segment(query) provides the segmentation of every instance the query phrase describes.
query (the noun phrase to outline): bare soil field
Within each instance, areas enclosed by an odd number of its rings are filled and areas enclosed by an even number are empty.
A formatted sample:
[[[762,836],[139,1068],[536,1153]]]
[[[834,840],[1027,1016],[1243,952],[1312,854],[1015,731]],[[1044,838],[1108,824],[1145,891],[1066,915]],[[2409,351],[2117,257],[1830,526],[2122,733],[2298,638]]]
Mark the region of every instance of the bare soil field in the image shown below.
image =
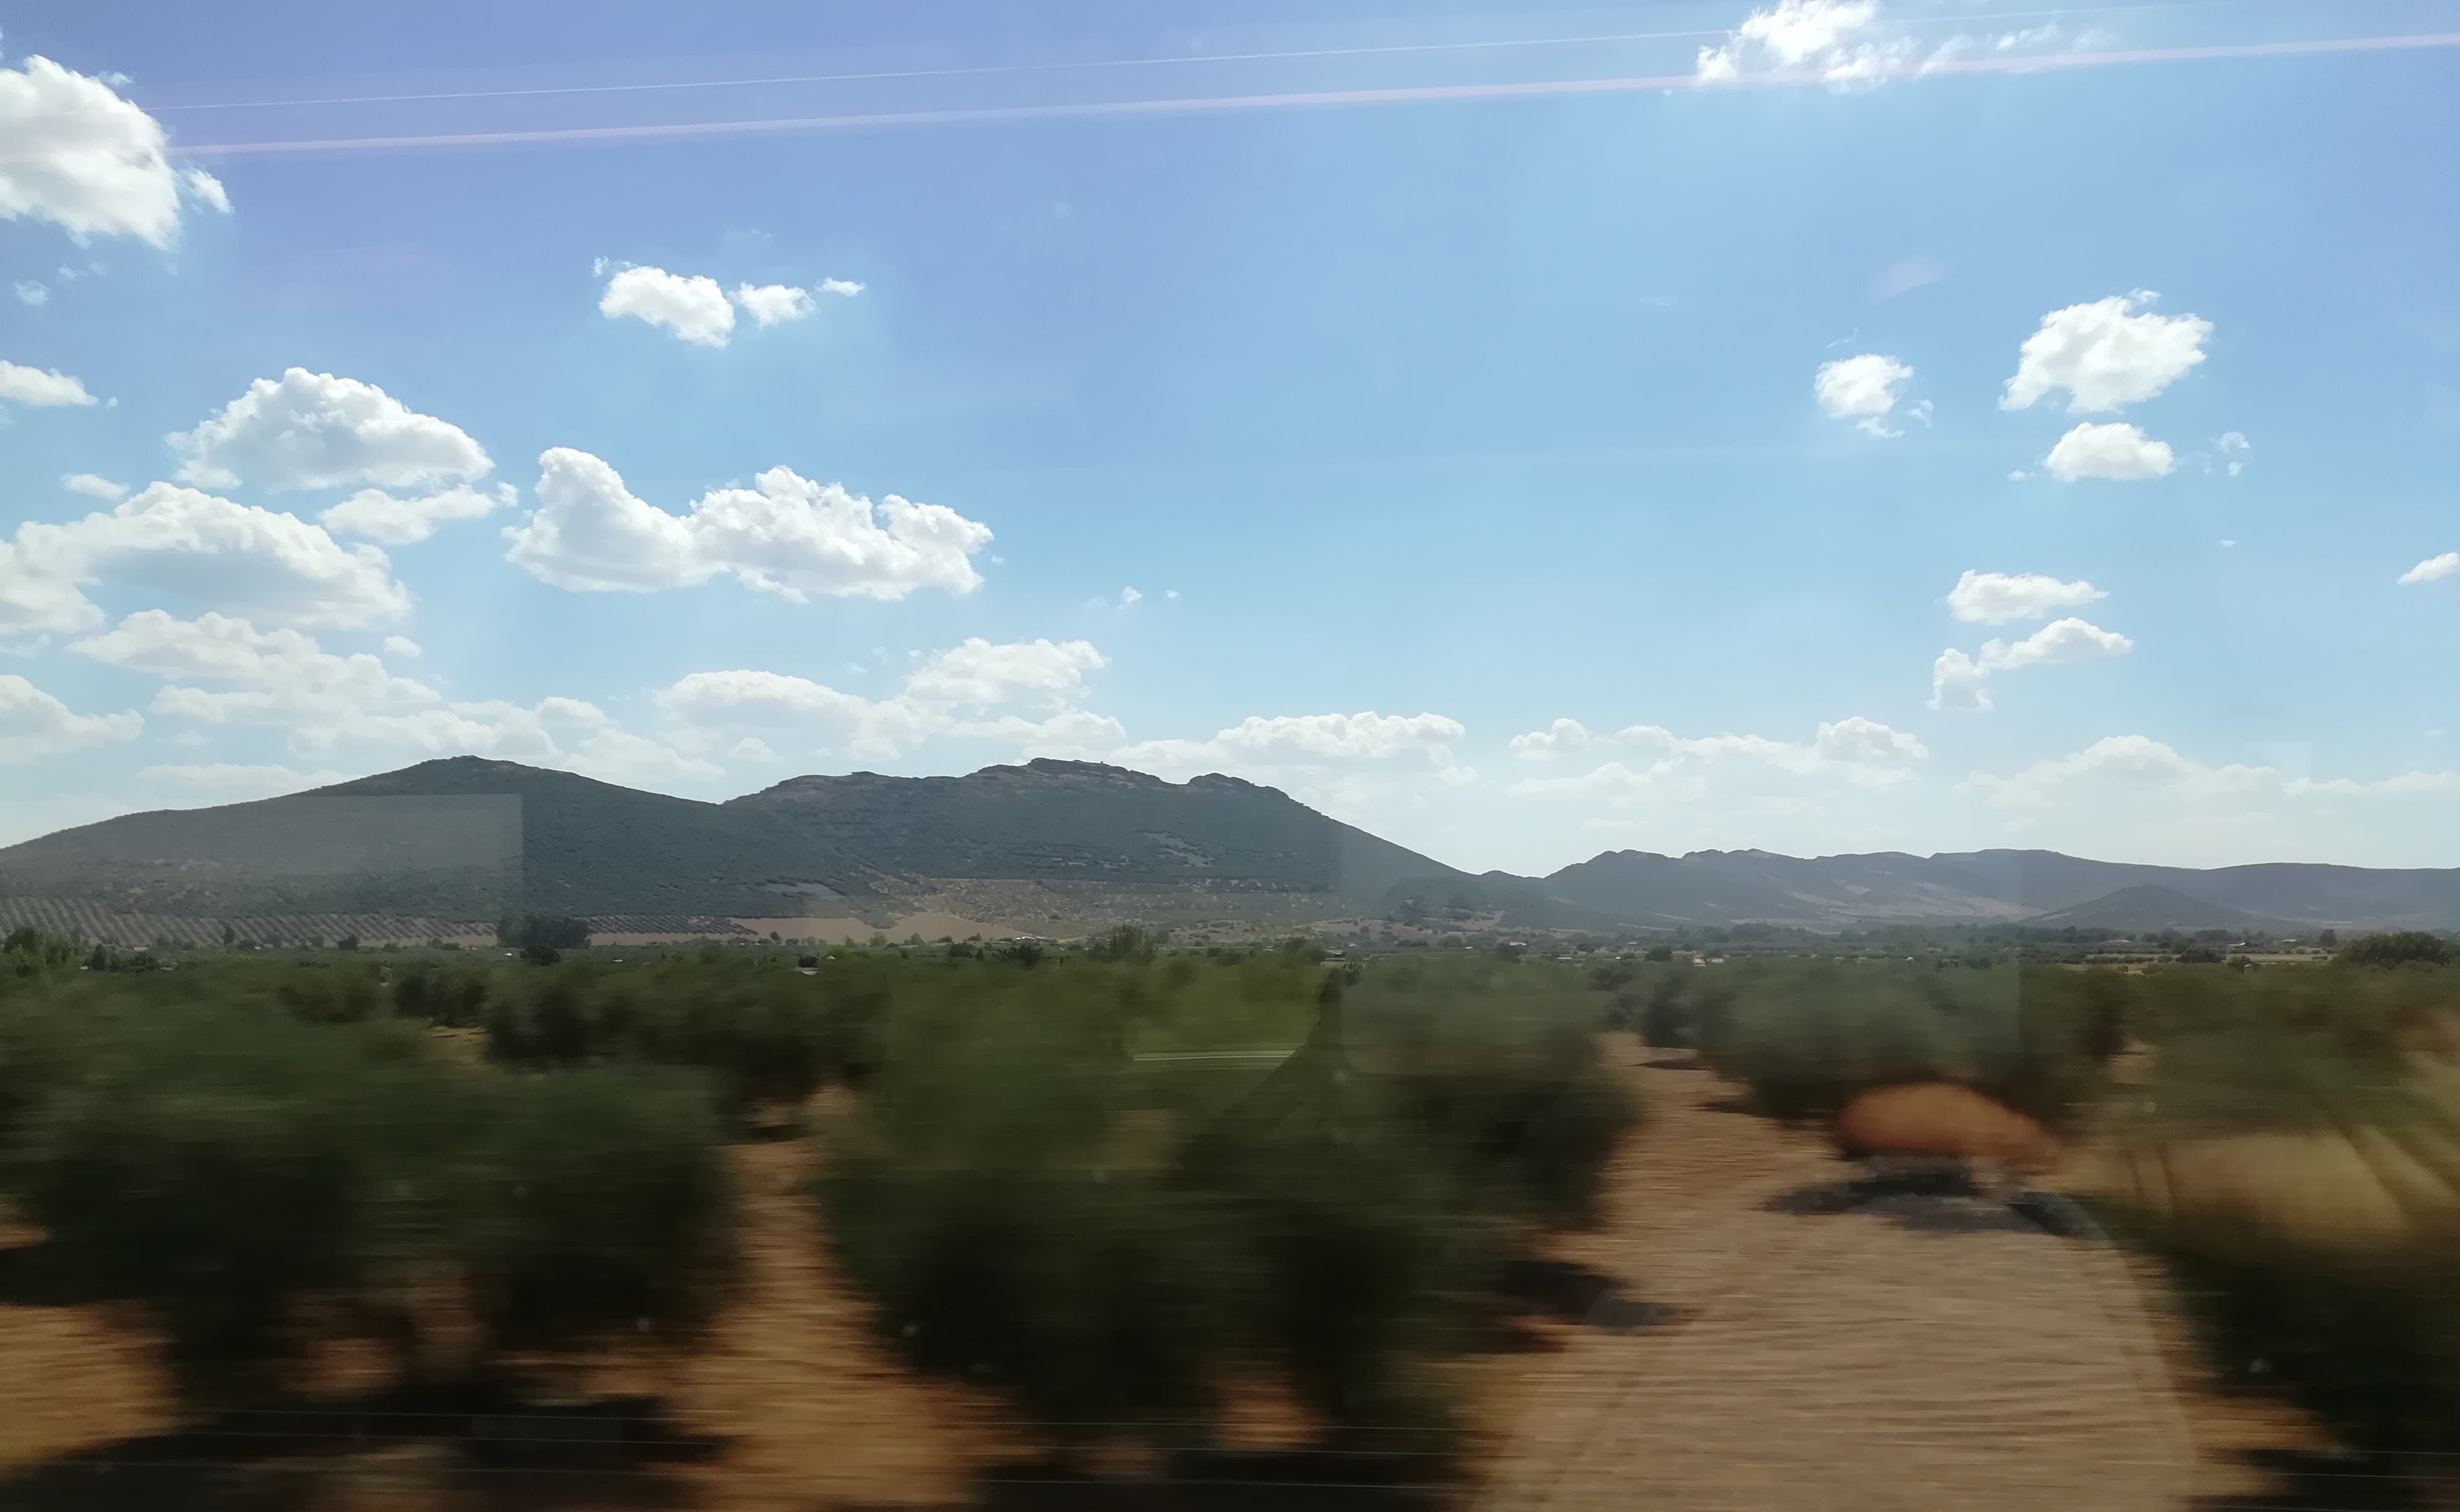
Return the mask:
[[[1469,1500],[1496,1512],[1636,1507],[1767,1509],[2313,1509],[2422,1505],[2407,1488],[2339,1459],[2293,1410],[2215,1391],[2154,1270],[2122,1252],[1969,1198],[1900,1194],[1853,1205],[1847,1168],[1814,1137],[1742,1111],[1731,1087],[1616,1035],[1609,1052],[1648,1096],[1654,1119],[1616,1162],[1608,1225],[1567,1241],[1527,1281],[1531,1311],[1462,1368],[1478,1432]],[[8,1248],[33,1236],[0,1230],[0,1508],[15,1512],[583,1512],[645,1508],[872,1512],[895,1508],[1183,1508],[1366,1512],[1432,1504],[1425,1494],[1341,1489],[1279,1467],[1207,1483],[1056,1481],[1032,1470],[992,1402],[906,1374],[867,1336],[859,1306],[836,1276],[797,1195],[808,1153],[785,1141],[737,1149],[753,1222],[751,1289],[706,1349],[686,1361],[608,1366],[572,1383],[569,1400],[512,1412],[441,1403],[435,1419],[335,1402],[328,1414],[234,1419],[179,1433],[140,1336],[104,1307],[64,1305],[16,1285]],[[1235,1431],[1262,1467],[1293,1443],[1288,1417],[1259,1397]]]

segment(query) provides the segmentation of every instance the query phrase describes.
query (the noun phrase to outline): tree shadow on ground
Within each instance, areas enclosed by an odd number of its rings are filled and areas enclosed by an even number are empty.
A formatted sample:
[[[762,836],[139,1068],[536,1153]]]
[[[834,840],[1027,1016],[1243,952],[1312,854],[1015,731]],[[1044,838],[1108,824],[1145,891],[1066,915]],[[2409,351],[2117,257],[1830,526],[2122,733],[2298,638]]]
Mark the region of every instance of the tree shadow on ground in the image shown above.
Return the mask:
[[[1519,1258],[1505,1264],[1496,1280],[1497,1313],[1506,1318],[1538,1317],[1622,1333],[1670,1321],[1675,1310],[1630,1295],[1621,1280],[1607,1273],[1571,1262],[1541,1258]]]
[[[1431,1512],[1458,1502],[1459,1485],[1431,1480],[1419,1457],[1373,1450],[1315,1449],[1277,1451],[1204,1451],[1177,1455],[1164,1477],[1111,1479],[1063,1474],[1030,1462],[995,1466],[977,1479],[975,1496],[963,1512]],[[828,1512],[912,1512],[907,1508],[830,1508]]]
[[[473,1512],[551,1512],[560,1508],[661,1509],[687,1505],[689,1492],[670,1467],[709,1460],[723,1449],[723,1440],[682,1431],[661,1398],[618,1396],[559,1406],[526,1403],[496,1394],[465,1391],[329,1399],[278,1407],[229,1411],[178,1431],[125,1439],[23,1467],[0,1478],[0,1507],[9,1512],[298,1512],[350,1502],[351,1482],[410,1487],[430,1503]]]
[[[2460,1488],[2460,1456],[2343,1455],[2281,1449],[2260,1449],[2242,1452],[2240,1459],[2265,1473],[2268,1482],[2259,1492],[2197,1498],[2189,1503],[2189,1512],[2277,1512],[2284,1507],[2305,1512],[2420,1512],[2450,1505],[2453,1489]]]
[[[1862,1176],[1848,1181],[1811,1184],[1777,1195],[1762,1204],[1765,1211],[1809,1216],[1864,1213],[1884,1218],[1901,1228],[1931,1233],[2011,1232],[2098,1239],[2101,1232],[2082,1207],[2058,1193],[2026,1190],[2003,1200],[1986,1195],[1967,1170],[1941,1168]]]

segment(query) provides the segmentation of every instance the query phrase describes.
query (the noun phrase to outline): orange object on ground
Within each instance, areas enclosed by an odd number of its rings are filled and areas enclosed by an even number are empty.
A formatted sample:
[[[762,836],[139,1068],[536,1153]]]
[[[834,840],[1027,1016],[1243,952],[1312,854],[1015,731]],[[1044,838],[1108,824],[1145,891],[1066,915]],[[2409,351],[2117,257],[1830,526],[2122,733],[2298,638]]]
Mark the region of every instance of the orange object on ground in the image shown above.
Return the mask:
[[[2037,1121],[1966,1087],[1945,1082],[1923,1082],[1882,1087],[1858,1095],[1837,1116],[1834,1130],[1837,1148],[1846,1158],[1914,1157],[1992,1161],[2021,1172],[2042,1172],[2058,1163],[2059,1144]]]

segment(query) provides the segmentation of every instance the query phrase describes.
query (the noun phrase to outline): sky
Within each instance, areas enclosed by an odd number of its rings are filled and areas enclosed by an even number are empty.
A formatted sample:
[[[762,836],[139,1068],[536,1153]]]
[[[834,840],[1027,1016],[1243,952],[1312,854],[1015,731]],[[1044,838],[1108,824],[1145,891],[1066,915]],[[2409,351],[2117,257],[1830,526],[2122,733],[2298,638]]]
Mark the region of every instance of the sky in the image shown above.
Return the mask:
[[[2460,0],[2222,0],[2070,9],[1825,0],[1572,8],[1274,1],[849,4],[440,1],[412,8],[0,0],[0,842],[130,811],[254,799],[437,756],[476,753],[708,799],[815,772],[960,773],[1038,755],[1250,778],[1458,866],[1542,873],[1609,849],[1926,852],[2013,845],[2142,862],[2460,865],[2460,181],[2430,144],[2460,139]]]

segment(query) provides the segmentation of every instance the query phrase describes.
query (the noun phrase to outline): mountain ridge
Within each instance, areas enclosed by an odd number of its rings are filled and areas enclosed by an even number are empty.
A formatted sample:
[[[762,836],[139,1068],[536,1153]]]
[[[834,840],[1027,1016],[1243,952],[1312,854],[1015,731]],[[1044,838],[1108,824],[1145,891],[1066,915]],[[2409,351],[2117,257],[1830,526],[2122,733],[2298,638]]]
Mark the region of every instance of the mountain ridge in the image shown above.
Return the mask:
[[[880,918],[923,908],[995,910],[1045,920],[1239,918],[1288,922],[1416,909],[1493,916],[1511,927],[1661,928],[1762,921],[1823,929],[1898,923],[2082,922],[2147,929],[2191,914],[2275,927],[2449,927],[2460,924],[2460,868],[2366,868],[2284,862],[2205,869],[2105,862],[2028,849],[1792,857],[1765,850],[1608,851],[1538,878],[1461,870],[1315,811],[1282,791],[1216,773],[1179,782],[1099,763],[1039,758],[959,776],[802,775],[720,802],[679,798],[513,762],[457,756],[253,803],[127,815],[0,848],[0,896],[77,899],[136,913],[399,913],[477,919],[511,911]]]

